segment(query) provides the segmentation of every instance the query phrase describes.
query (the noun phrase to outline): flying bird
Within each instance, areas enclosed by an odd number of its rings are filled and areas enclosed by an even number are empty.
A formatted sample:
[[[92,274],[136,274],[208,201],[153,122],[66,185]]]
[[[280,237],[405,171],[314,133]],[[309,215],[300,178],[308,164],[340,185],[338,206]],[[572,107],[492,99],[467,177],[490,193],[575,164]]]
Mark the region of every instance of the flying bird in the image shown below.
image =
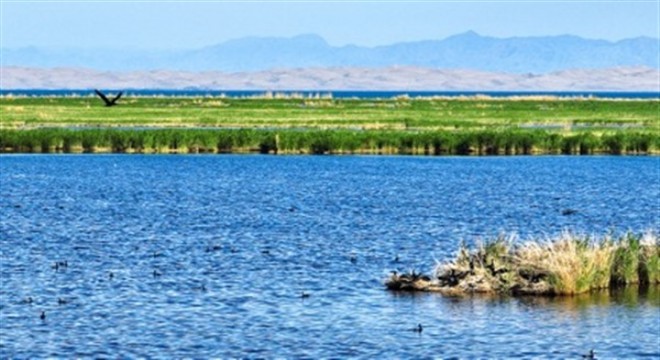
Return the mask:
[[[110,107],[116,105],[117,100],[122,96],[123,92],[119,92],[115,97],[110,100],[101,92],[99,90],[95,89],[95,93],[104,101],[106,107]]]

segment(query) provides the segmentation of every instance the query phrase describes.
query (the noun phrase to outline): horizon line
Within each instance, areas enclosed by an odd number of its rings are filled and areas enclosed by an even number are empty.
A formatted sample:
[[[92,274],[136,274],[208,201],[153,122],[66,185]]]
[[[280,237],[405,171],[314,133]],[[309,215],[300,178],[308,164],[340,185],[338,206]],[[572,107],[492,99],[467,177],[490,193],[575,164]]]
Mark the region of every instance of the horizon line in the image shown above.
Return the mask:
[[[655,37],[644,35],[623,38],[616,40],[612,40],[600,38],[592,38],[570,33],[566,33],[550,35],[529,35],[531,36],[520,35],[501,37],[483,34],[473,30],[467,30],[465,31],[446,36],[442,38],[422,38],[414,40],[397,41],[386,44],[376,45],[362,45],[354,43],[349,43],[342,45],[334,45],[329,43],[323,35],[311,32],[287,36],[253,35],[249,35],[233,38],[195,47],[185,48],[156,48],[143,47],[132,45],[128,46],[88,47],[77,47],[74,45],[27,45],[7,47],[8,46],[0,46],[1,50],[9,49],[13,50],[18,49],[65,49],[88,50],[131,50],[154,51],[182,51],[212,47],[243,40],[254,39],[258,39],[263,40],[267,39],[290,40],[302,37],[315,37],[320,39],[328,46],[334,48],[341,48],[354,46],[371,49],[409,43],[433,41],[445,41],[453,37],[468,36],[475,36],[482,38],[500,40],[507,40],[524,38],[531,39],[568,37],[578,38],[582,40],[593,41],[600,41],[615,44],[624,41],[640,39],[648,39],[660,41],[660,37]]]

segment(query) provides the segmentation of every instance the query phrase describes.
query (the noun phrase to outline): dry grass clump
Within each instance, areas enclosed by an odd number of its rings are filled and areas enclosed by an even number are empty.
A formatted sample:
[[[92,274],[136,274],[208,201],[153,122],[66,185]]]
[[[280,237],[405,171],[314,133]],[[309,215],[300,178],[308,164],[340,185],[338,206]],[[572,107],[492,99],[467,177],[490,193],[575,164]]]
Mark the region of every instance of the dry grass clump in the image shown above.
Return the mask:
[[[387,287],[394,290],[435,291],[449,294],[486,293],[551,295],[572,295],[599,289],[637,284],[648,285],[660,284],[660,247],[657,235],[651,233],[641,236],[630,233],[617,238],[607,237],[597,239],[566,233],[554,239],[516,244],[513,238],[500,237],[495,240],[479,243],[473,251],[462,245],[455,260],[437,266],[432,277],[426,277],[413,273],[414,279],[408,274],[399,275],[393,274],[387,282]]]
[[[546,243],[529,242],[520,247],[515,254],[515,264],[518,269],[518,274],[521,278],[513,290],[526,293],[576,294],[595,289],[607,288],[610,284],[612,261],[616,246],[610,241],[603,241],[599,243],[595,243],[586,238],[575,237],[569,234],[564,234],[559,238]]]

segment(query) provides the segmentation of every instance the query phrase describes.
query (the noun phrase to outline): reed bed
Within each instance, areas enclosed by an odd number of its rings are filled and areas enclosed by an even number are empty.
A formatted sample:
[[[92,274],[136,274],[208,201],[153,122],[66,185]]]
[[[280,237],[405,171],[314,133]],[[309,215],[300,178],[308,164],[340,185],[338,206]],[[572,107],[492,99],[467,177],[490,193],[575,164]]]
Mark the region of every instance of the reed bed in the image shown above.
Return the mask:
[[[573,295],[600,289],[633,285],[660,285],[660,244],[658,236],[652,233],[637,235],[629,233],[619,237],[606,237],[598,239],[566,233],[557,238],[544,241],[531,241],[519,244],[510,238],[501,237],[491,241],[479,243],[473,250],[461,245],[455,260],[437,265],[432,276],[417,274],[393,274],[386,282],[387,287],[392,290],[433,291],[451,295],[478,293],[488,293],[522,295]]]
[[[542,154],[639,154],[656,153],[660,151],[660,138],[659,134],[642,131],[612,131],[597,135],[589,132],[566,135],[544,130],[526,129],[491,130],[421,131],[397,130],[289,129],[267,130],[263,129],[167,128],[154,129],[112,128],[41,128],[24,130],[10,129],[0,129],[0,152],[36,153],[75,153],[79,152],[96,153],[253,153],[288,154],[390,154],[413,155],[519,155]]]

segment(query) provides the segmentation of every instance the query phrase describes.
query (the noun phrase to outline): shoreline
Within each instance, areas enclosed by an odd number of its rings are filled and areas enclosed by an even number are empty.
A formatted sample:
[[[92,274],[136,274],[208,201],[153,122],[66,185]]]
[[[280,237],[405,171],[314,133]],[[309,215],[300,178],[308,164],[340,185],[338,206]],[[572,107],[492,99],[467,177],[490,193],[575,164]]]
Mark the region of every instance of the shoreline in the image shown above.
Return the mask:
[[[553,155],[660,155],[660,134],[640,130],[612,130],[599,133],[592,131],[582,131],[567,134],[537,129],[495,129],[442,131],[386,130],[321,130],[313,129],[267,130],[248,128],[242,129],[161,129],[99,128],[95,129],[41,128],[29,130],[0,129],[0,153],[138,153],[219,154],[330,155],[388,155],[463,156]]]

